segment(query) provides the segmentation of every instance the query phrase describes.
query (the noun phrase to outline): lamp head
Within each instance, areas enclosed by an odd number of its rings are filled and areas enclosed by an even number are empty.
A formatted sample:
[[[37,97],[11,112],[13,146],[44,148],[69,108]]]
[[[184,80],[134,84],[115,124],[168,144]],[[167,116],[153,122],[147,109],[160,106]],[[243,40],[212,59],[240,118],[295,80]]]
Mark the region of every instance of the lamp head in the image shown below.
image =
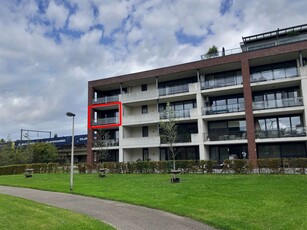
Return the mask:
[[[67,112],[66,115],[69,117],[74,117],[75,115],[75,114],[71,112]]]

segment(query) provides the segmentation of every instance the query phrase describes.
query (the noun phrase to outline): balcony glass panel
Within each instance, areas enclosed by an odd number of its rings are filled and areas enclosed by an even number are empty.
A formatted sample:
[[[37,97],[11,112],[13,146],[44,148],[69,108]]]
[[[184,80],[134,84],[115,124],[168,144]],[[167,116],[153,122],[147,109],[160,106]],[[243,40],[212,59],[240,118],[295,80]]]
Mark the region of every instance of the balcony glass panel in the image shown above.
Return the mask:
[[[295,61],[292,61],[288,62],[280,63],[264,66],[255,67],[251,69],[251,82],[255,82],[266,81],[283,79],[298,76],[298,72]]]
[[[242,76],[241,71],[231,71],[229,72],[212,74],[204,76],[201,77],[201,89],[208,89],[213,88],[224,87],[242,84]]]
[[[107,96],[94,99],[93,99],[92,103],[93,101],[93,104],[104,104],[106,103],[119,101],[119,95],[115,95],[113,96]]]
[[[119,122],[119,118],[117,117],[110,117],[106,118],[101,118],[94,120],[92,125],[99,125],[114,124],[118,124]]]
[[[270,100],[253,102],[253,109],[256,110],[260,110],[277,108],[292,107],[299,106],[303,106],[303,99],[302,97],[299,97],[295,98],[288,98],[284,99]]]

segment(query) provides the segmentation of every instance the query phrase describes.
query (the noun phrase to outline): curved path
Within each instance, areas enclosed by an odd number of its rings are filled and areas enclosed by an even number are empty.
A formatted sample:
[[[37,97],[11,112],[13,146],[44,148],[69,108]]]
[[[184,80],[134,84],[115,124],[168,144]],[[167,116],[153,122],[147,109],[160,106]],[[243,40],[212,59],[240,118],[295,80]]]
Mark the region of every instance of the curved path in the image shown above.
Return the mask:
[[[128,204],[124,203],[76,195],[55,192],[51,192],[32,189],[3,186],[0,186],[0,193],[23,198],[46,204],[53,206],[62,208],[87,215],[109,224],[117,229],[126,230],[155,230],[159,229],[178,230],[211,230],[213,228],[191,219],[179,216],[162,211]]]

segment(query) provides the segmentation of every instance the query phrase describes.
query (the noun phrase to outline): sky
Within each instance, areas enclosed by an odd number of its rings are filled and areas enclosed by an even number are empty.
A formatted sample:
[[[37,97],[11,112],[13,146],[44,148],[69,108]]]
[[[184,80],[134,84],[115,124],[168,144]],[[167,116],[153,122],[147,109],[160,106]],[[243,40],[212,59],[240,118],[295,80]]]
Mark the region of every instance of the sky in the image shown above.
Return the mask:
[[[307,0],[163,0],[0,0],[0,138],[15,140],[20,139],[21,129],[48,131],[59,136],[71,135],[72,119],[64,115],[69,111],[75,113],[75,134],[87,134],[87,91],[88,81],[200,60],[200,55],[205,54],[210,46],[215,45],[219,48],[231,49],[238,48],[243,36],[251,35],[307,23]],[[28,137],[32,139],[47,137],[44,133],[29,132]]]

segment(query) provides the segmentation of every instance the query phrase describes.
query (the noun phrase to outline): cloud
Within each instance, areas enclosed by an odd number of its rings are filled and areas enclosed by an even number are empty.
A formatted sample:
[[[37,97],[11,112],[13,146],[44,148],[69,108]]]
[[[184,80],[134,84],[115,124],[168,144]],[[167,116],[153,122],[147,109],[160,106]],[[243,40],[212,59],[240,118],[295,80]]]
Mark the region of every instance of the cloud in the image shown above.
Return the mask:
[[[53,24],[56,29],[59,29],[64,27],[69,13],[68,9],[66,9],[64,5],[60,4],[59,5],[54,2],[55,1],[50,1],[49,5],[46,11],[46,16],[49,21]]]

